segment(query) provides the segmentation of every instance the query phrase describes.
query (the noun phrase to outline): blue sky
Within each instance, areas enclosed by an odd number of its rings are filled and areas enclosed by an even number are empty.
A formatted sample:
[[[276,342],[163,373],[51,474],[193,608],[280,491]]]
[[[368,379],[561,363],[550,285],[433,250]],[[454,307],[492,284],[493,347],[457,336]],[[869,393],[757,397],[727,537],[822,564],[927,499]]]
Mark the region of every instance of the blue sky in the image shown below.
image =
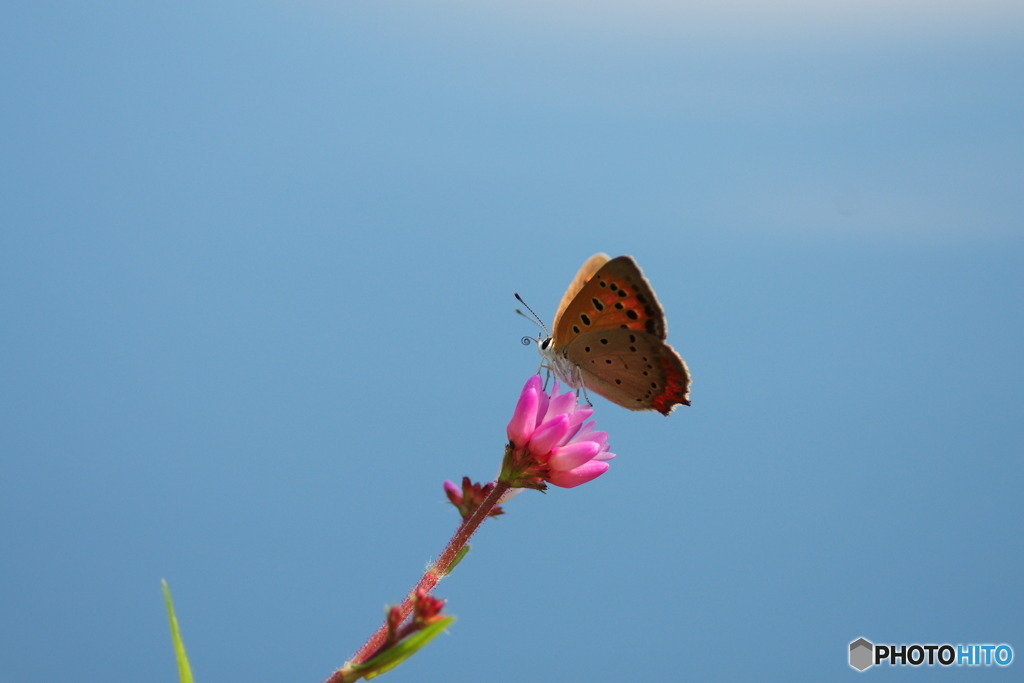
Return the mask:
[[[670,341],[692,368],[692,405],[669,416],[631,413],[595,398],[596,418],[619,455],[608,474],[579,489],[523,494],[476,536],[471,554],[437,591],[459,621],[388,680],[834,679],[858,675],[845,664],[849,641],[1009,643],[1024,657],[1021,520],[1024,243],[1024,10],[1012,2],[717,4],[714,9],[652,0],[638,3],[519,2],[8,3],[0,15],[0,454],[1,458],[0,665],[4,680],[176,680],[159,579],[169,580],[198,680],[321,680],[358,648],[447,540],[459,520],[440,489],[443,479],[494,477],[517,393],[539,359],[518,340],[537,331],[513,313],[516,290],[548,321],[576,268],[595,251],[635,256],[666,308]]]

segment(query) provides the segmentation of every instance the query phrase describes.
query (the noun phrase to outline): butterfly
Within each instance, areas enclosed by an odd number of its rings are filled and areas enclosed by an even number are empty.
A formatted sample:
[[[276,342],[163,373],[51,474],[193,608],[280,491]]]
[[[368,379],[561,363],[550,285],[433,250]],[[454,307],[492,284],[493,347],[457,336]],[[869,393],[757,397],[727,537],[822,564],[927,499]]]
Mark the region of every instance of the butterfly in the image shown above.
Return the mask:
[[[690,377],[686,364],[676,351],[666,343],[666,323],[663,311],[649,283],[634,260],[628,256],[610,258],[601,252],[589,258],[580,269],[562,298],[555,316],[551,336],[538,336],[537,343],[543,366],[572,388],[582,387],[630,410],[655,410],[667,416],[679,404],[690,405],[689,395]]]

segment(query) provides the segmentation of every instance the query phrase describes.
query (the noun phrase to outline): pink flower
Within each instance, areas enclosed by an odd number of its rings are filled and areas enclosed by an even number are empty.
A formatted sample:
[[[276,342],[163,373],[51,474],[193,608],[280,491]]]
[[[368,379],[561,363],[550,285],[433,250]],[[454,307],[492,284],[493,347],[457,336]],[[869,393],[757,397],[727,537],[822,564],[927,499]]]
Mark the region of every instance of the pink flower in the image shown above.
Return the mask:
[[[585,422],[593,413],[592,407],[578,407],[574,391],[558,394],[559,387],[556,381],[550,396],[543,391],[540,376],[534,375],[526,382],[507,430],[509,443],[499,480],[505,481],[514,487],[526,487],[544,490],[545,482],[568,488],[588,482],[604,473],[609,467],[608,461],[615,456],[608,451],[607,433],[594,430],[595,421]]]

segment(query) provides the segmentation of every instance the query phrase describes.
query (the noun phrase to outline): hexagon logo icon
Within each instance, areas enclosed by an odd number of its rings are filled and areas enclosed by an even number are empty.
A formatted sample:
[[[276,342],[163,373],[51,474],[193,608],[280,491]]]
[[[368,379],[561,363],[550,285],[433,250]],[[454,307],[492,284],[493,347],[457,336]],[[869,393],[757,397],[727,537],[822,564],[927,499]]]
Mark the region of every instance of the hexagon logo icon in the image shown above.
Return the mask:
[[[873,665],[873,644],[865,639],[861,637],[849,644],[849,665],[855,669],[862,672],[866,669]]]

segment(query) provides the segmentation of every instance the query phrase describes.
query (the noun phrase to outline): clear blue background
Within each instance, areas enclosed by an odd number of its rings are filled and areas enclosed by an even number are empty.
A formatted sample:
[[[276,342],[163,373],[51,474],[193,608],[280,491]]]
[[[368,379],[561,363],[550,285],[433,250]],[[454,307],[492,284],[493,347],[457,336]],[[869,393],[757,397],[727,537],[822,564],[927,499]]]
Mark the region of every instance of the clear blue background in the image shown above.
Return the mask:
[[[597,398],[596,417],[619,455],[608,474],[580,489],[523,494],[477,536],[470,556],[438,591],[458,619],[451,631],[387,678],[396,681],[515,681],[720,679],[858,680],[846,662],[849,641],[1011,643],[1018,655],[1010,670],[984,671],[1006,681],[1024,668],[1022,337],[1024,281],[1024,7],[1016,2],[729,3],[439,2],[6,2],[0,12],[0,680],[173,681],[176,675],[159,581],[169,579],[194,669],[201,681],[320,681],[354,652],[444,544],[458,522],[440,482],[495,476],[516,394],[539,360],[519,339],[538,331],[512,311],[517,290],[548,320],[576,268],[595,251],[635,256],[667,309],[670,340],[693,369],[693,405],[669,416],[630,413]]]

